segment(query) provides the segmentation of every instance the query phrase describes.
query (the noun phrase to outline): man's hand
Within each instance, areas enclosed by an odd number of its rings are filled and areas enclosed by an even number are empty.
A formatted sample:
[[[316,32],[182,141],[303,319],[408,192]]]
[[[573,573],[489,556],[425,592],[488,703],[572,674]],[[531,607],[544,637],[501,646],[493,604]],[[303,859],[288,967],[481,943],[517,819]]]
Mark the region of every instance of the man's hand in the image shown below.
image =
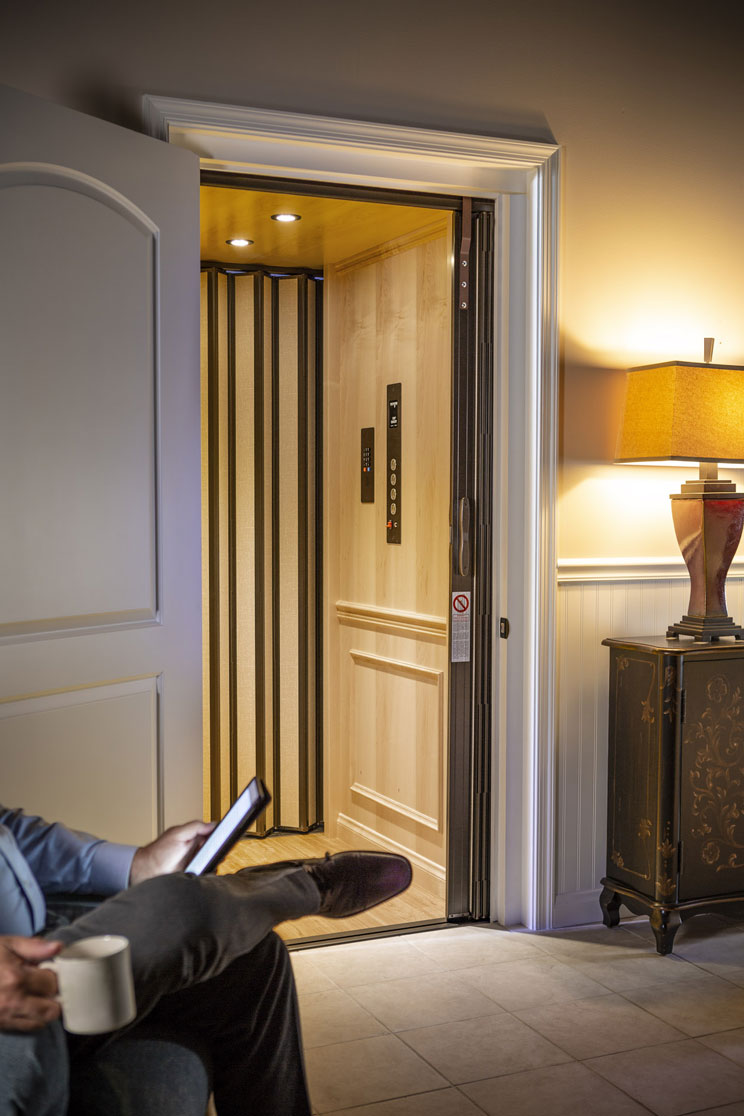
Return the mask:
[[[152,877],[182,871],[202,844],[214,827],[214,822],[193,821],[169,828],[157,839],[136,851],[130,871],[130,885],[134,885]]]
[[[55,956],[62,948],[62,943],[42,939],[17,936],[0,936],[0,1030],[31,1031],[40,1029],[51,1021],[60,1017],[61,1009],[55,998],[57,991],[57,976],[52,970],[38,968],[39,963]]]

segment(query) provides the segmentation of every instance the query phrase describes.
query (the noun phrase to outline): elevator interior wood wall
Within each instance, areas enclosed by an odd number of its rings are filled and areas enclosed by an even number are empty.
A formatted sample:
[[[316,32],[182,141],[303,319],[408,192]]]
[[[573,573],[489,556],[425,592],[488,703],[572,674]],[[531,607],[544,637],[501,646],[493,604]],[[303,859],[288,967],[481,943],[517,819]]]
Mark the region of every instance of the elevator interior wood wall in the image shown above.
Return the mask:
[[[325,707],[327,830],[358,845],[404,851],[418,868],[417,880],[442,896],[445,875],[448,661],[449,527],[452,349],[451,333],[452,303],[451,226],[449,216],[396,240],[389,240],[325,269],[325,427],[326,431],[324,581],[326,657]],[[401,545],[387,543],[387,384],[402,383]],[[375,427],[375,503],[360,503],[360,430]]]

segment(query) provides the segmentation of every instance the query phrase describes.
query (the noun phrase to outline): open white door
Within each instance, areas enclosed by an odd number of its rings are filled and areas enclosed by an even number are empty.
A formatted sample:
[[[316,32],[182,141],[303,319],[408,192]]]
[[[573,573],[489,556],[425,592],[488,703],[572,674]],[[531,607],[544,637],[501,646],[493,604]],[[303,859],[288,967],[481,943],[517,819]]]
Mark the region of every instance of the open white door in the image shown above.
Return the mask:
[[[0,773],[0,800],[119,840],[145,842],[162,826],[202,813],[198,158],[191,153],[9,89],[0,89]]]

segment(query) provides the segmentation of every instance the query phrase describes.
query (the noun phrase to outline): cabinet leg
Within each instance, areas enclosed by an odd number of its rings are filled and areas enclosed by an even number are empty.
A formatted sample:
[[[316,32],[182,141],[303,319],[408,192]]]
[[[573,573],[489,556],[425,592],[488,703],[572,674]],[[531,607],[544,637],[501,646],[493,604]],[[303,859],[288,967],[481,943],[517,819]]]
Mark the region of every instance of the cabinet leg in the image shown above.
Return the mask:
[[[650,924],[655,936],[658,954],[665,955],[672,952],[673,942],[681,921],[678,912],[662,908],[653,910],[650,916]]]
[[[617,893],[605,885],[600,896],[600,904],[603,916],[604,925],[609,928],[617,926],[620,920],[619,908],[620,910],[621,900]]]

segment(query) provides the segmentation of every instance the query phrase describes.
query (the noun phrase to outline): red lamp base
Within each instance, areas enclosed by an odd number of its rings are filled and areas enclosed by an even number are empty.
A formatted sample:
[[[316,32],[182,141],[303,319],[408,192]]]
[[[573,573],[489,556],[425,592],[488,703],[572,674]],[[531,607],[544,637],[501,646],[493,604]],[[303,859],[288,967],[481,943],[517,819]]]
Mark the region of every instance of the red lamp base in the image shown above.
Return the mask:
[[[672,495],[672,514],[677,538],[690,575],[691,587],[688,612],[681,620],[667,629],[667,638],[688,635],[699,641],[709,642],[727,636],[744,640],[744,628],[727,615],[725,592],[726,575],[737,549],[744,525],[744,495],[736,492],[731,482],[717,482],[715,492],[700,491],[703,481],[684,485],[682,493]],[[725,491],[726,486],[735,491]]]

